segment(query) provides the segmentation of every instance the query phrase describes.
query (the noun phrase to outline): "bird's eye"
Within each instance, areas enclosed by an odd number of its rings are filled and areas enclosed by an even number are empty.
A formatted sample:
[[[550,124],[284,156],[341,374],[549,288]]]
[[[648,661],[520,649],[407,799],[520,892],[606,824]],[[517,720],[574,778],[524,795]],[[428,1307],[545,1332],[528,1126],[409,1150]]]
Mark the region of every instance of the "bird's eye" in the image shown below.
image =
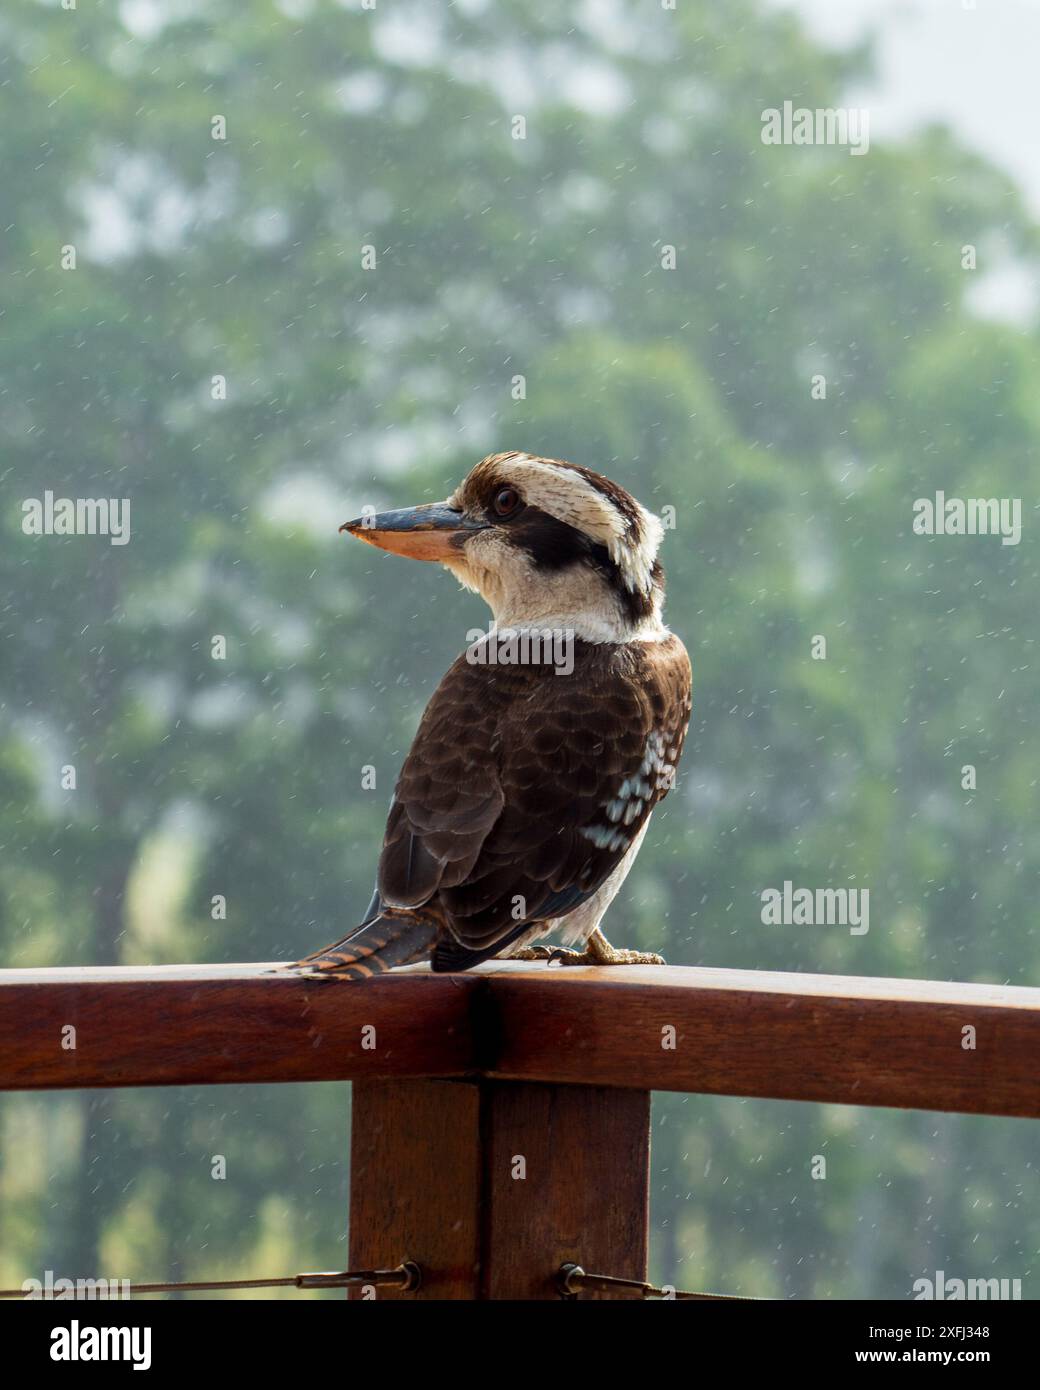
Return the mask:
[[[493,504],[496,514],[503,517],[508,515],[515,511],[520,501],[519,493],[513,487],[506,487],[499,490],[494,499]]]

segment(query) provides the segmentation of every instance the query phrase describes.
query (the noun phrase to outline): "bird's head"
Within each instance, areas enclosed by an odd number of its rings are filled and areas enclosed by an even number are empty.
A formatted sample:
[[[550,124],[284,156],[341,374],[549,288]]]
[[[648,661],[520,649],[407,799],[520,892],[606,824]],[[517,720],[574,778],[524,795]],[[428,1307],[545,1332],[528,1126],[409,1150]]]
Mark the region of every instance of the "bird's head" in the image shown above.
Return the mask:
[[[468,588],[480,593],[489,604],[499,627],[564,626],[593,641],[617,640],[660,632],[664,576],[656,557],[663,532],[662,522],[616,483],[588,469],[567,462],[519,453],[502,453],[484,458],[445,502],[377,514],[347,523],[340,529],[387,551],[443,564]]]

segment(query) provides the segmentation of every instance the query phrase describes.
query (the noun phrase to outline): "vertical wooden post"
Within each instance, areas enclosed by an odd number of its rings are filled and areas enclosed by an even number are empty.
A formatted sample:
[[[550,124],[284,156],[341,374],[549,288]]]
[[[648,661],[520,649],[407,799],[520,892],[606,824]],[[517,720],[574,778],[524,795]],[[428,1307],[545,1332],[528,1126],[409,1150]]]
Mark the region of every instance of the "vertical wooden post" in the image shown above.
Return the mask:
[[[546,1299],[559,1297],[554,1279],[561,1265],[575,1262],[589,1271],[642,1280],[647,1276],[650,1093],[602,1087],[486,1082],[485,1089],[484,1253],[480,1297],[487,1299]]]
[[[353,1269],[390,1268],[410,1259],[423,1270],[423,1286],[413,1295],[378,1289],[380,1299],[473,1299],[478,1297],[480,1256],[480,1195],[482,1180],[479,1082],[410,1080],[397,1082],[355,1082],[352,1087],[351,1150],[349,1226],[349,1267]]]
[[[353,1093],[351,1164],[350,1259],[351,1268],[388,1267],[408,1258],[422,1267],[425,1282],[417,1295],[380,1290],[379,1297],[442,1299],[551,1299],[558,1296],[554,1278],[562,1263],[579,1263],[588,1271],[641,1280],[647,1277],[650,1093],[615,1088],[480,1081],[355,1082]]]

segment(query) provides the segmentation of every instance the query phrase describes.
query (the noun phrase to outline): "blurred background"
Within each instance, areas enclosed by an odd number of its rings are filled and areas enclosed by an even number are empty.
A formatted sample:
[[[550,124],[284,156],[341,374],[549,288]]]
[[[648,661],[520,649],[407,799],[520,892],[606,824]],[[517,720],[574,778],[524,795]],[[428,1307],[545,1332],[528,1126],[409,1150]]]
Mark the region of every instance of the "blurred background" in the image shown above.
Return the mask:
[[[336,537],[338,523],[372,507],[441,499],[484,453],[521,448],[601,469],[676,519],[664,545],[669,618],[694,660],[694,716],[678,788],[660,810],[608,934],[682,964],[1040,984],[1036,484],[1040,471],[1037,310],[1040,165],[1031,96],[1040,19],[1035,4],[819,4],[499,0],[91,1],[7,1],[0,30],[0,957],[3,966],[290,959],[337,936],[366,906],[392,784],[427,697],[486,611],[451,580]],[[1029,1122],[675,1095],[654,1097],[653,1278],[765,1297],[908,1298],[919,1276],[1018,1278],[1035,1297],[1040,1154]],[[349,1086],[319,1085],[17,1095],[0,1098],[0,1284],[42,1274],[153,1279],[278,1275],[345,1261]],[[935,494],[1023,499],[1022,541],[913,535],[913,500]],[[870,930],[762,924],[760,892],[783,884],[870,889]],[[870,148],[763,145],[761,112],[786,102],[870,110]],[[131,541],[22,534],[23,500],[55,496],[129,498]]]

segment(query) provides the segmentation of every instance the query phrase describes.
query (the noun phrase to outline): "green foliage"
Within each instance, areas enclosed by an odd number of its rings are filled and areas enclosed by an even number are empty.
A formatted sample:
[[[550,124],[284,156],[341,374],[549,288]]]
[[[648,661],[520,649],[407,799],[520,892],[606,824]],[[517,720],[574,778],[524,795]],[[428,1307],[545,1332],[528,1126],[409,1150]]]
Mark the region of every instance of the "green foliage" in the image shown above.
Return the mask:
[[[692,964],[1037,983],[1040,965],[1034,910],[1040,855],[1031,827],[1038,777],[1036,564],[1028,511],[1020,547],[911,534],[912,500],[935,493],[1030,497],[1040,439],[1036,338],[974,314],[960,247],[975,244],[985,267],[1036,259],[1037,233],[1008,179],[938,129],[853,159],[843,149],[763,146],[759,113],[770,104],[834,105],[870,55],[820,52],[788,17],[750,2],[624,7],[606,22],[531,3],[381,5],[372,13],[327,2],[177,5],[156,18],[103,1],[71,11],[13,0],[0,24],[0,185],[5,193],[0,391],[0,949],[9,964],[291,958],[354,921],[367,900],[392,781],[428,692],[485,612],[450,583],[336,538],[336,526],[364,505],[440,498],[485,451],[523,447],[601,468],[677,519],[665,542],[669,618],[694,657],[695,712],[680,786],[658,815],[610,934]],[[1026,1274],[1033,1255],[1018,1206],[1033,1169],[1024,1124],[669,1096],[656,1109],[655,1273],[683,1284],[765,1295],[905,1296],[921,1271]],[[7,1282],[42,1268],[148,1277],[330,1266],[345,1224],[342,1088],[287,1087],[5,1100],[0,1209]],[[759,893],[783,882],[871,888],[871,932],[763,926]],[[55,494],[131,498],[132,543],[21,535],[21,500]],[[607,75],[620,98],[592,111],[574,93],[587,70]],[[512,75],[523,75],[528,139],[510,138]],[[960,790],[963,763],[978,765],[978,792]],[[212,1154],[229,1155],[228,1181],[209,1177]],[[826,1183],[807,1177],[815,1153],[829,1157]],[[810,399],[812,374],[827,375],[827,400]],[[827,661],[810,659],[814,635],[827,636]]]

